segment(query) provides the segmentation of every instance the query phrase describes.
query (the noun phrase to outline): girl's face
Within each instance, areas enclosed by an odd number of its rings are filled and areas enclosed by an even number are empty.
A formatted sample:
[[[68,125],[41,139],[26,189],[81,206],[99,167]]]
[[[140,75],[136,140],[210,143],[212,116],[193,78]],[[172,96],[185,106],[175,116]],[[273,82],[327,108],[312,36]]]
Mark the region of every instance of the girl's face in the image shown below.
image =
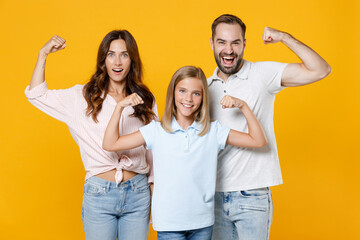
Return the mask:
[[[175,87],[175,93],[174,97],[175,103],[177,109],[177,113],[176,118],[179,119],[187,119],[194,120],[194,114],[198,109],[202,102],[203,88],[201,80],[197,78],[186,78],[177,83]]]
[[[118,40],[113,40],[110,45],[109,50],[106,57],[105,62],[108,76],[109,74],[110,81],[119,82],[123,81],[126,77],[130,70],[131,62],[131,60],[129,54],[128,54],[125,41],[121,39],[116,39]]]

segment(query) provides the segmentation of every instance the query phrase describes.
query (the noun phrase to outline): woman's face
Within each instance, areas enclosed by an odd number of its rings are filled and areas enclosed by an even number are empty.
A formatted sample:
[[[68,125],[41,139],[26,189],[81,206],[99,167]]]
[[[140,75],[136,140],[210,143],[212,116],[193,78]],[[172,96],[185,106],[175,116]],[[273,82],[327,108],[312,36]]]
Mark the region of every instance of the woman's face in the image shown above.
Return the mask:
[[[106,57],[105,62],[107,73],[110,79],[110,81],[119,82],[123,81],[126,77],[130,70],[131,64],[131,60],[129,54],[128,54],[125,41],[121,39],[116,39],[118,40],[113,40],[110,45],[109,50]]]

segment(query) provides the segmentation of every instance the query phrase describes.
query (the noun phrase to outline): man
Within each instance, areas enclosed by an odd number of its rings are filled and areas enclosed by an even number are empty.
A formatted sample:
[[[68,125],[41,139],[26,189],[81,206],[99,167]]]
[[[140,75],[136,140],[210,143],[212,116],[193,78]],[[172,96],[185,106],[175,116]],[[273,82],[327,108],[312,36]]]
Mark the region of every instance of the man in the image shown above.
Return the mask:
[[[252,63],[243,59],[243,55],[246,44],[245,33],[246,28],[244,23],[236,16],[226,14],[219,17],[213,22],[211,44],[218,67],[208,80],[212,118],[218,120],[223,124],[239,131],[247,131],[246,121],[238,108],[222,109],[219,103],[223,96],[228,95],[246,101],[261,123],[267,137],[269,144],[261,149],[246,149],[227,146],[219,155],[217,183],[215,199],[216,208],[215,213],[216,217],[213,234],[213,239],[220,240],[234,239],[255,240],[264,240],[269,238],[270,225],[272,221],[272,202],[270,186],[282,184],[282,179],[276,145],[273,123],[273,116],[275,95],[285,87],[292,87],[306,85],[321,80],[331,72],[331,68],[323,58],[310,48],[287,33],[266,27],[264,31],[263,38],[265,44],[281,42],[289,47],[303,62],[286,64],[274,62],[262,62]]]

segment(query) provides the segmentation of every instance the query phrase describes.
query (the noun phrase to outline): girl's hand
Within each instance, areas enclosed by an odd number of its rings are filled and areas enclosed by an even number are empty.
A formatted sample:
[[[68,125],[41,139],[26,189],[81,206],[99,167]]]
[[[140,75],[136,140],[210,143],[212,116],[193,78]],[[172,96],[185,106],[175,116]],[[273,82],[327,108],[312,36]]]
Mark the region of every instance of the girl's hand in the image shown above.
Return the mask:
[[[224,96],[220,103],[221,105],[222,103],[222,108],[232,108],[236,107],[241,109],[247,104],[244,101],[234,97],[227,95],[225,96]]]
[[[40,53],[46,56],[50,53],[53,53],[60,50],[64,49],[66,46],[65,41],[66,43],[65,39],[62,38],[56,35],[54,35],[42,48],[40,51]]]
[[[143,104],[144,103],[142,99],[137,93],[134,93],[126,97],[118,103],[119,106],[124,107],[131,106],[135,106],[141,104]]]

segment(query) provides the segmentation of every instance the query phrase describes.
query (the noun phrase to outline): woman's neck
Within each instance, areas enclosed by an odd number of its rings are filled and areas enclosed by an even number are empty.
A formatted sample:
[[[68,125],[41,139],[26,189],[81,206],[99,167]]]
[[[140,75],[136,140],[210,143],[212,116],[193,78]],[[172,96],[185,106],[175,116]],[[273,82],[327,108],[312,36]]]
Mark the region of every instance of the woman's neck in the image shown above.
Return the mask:
[[[125,97],[126,97],[125,84],[125,82],[116,83],[111,81],[109,83],[108,90],[108,94],[109,94],[116,99],[120,98],[121,99]]]

